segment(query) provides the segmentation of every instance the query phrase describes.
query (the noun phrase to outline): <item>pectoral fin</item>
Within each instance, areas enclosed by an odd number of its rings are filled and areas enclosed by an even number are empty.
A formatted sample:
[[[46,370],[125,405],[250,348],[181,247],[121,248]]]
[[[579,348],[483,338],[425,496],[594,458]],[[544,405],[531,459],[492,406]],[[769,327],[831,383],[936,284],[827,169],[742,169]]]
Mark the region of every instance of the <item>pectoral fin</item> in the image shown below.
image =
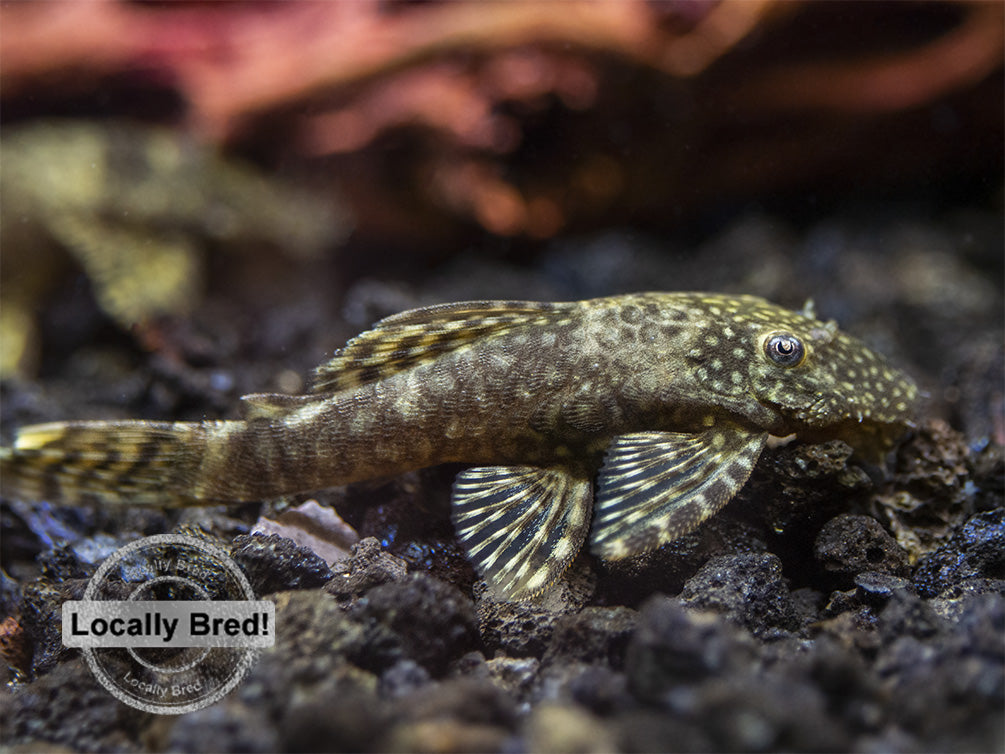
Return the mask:
[[[591,541],[591,552],[605,559],[617,559],[652,550],[691,531],[722,508],[743,486],[764,446],[768,434],[748,431],[734,424],[720,424],[700,433],[646,432],[619,436],[610,445],[598,478],[598,487]]]
[[[454,486],[452,518],[459,538],[471,561],[497,597],[514,600],[529,598],[553,582],[569,564],[582,546],[588,528],[591,503],[591,485],[586,475],[578,476],[564,469],[517,466],[513,467],[480,467],[467,470],[458,476]]]

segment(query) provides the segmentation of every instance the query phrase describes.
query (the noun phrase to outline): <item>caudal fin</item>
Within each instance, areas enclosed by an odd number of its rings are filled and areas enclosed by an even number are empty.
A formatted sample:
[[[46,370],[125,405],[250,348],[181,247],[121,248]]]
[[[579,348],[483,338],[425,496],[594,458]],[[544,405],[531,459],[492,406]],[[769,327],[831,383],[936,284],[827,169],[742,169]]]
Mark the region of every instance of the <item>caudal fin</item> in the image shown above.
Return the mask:
[[[198,423],[154,423],[135,421],[110,422],[95,421],[41,424],[21,429],[12,448],[0,448],[0,492],[7,498],[68,503],[89,502],[123,504],[185,505],[197,503],[198,477],[207,442],[207,425]]]

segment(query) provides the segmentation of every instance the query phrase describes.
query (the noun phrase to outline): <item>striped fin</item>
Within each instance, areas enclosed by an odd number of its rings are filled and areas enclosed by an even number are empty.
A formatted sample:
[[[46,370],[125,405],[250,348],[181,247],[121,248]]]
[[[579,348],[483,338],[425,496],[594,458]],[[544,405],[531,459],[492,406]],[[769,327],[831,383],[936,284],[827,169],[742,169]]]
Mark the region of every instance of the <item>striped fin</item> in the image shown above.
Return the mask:
[[[649,432],[623,435],[616,438],[609,448],[599,475],[590,552],[605,559],[617,559],[649,551],[688,533],[723,507],[744,485],[766,442],[767,433],[752,432],[732,424],[720,424],[700,433]]]
[[[351,388],[381,379],[470,344],[481,338],[499,335],[526,327],[567,321],[575,305],[516,301],[477,301],[439,305],[407,311],[381,320],[371,329],[354,338],[330,361],[316,368],[312,388],[313,392],[334,392]]]
[[[580,549],[589,525],[591,486],[588,478],[575,476],[565,469],[514,466],[510,467],[480,467],[467,470],[458,476],[454,486],[452,519],[459,538],[469,558],[497,598],[515,600],[530,598],[552,583],[567,567]]]
[[[180,505],[196,503],[183,492],[191,489],[206,451],[206,431],[203,425],[190,423],[110,422],[95,421],[41,424],[20,429],[13,448],[0,448],[0,482],[3,496],[25,500],[43,500],[66,503],[92,502],[105,503]]]

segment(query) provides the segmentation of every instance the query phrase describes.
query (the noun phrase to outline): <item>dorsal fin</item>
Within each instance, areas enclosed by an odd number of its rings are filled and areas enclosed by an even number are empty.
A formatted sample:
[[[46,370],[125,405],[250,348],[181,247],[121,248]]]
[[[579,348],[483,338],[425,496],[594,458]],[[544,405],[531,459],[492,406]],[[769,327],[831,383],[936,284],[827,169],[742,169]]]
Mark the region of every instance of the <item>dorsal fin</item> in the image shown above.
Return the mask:
[[[432,306],[403,312],[381,320],[371,329],[354,338],[329,361],[315,369],[312,392],[336,392],[378,380],[471,344],[481,338],[496,336],[529,326],[551,324],[568,318],[575,304],[514,301],[475,301]]]
[[[289,395],[285,394],[256,393],[241,396],[242,406],[241,404],[242,417],[247,420],[258,419],[278,419],[301,407],[306,403],[317,399],[310,396]]]

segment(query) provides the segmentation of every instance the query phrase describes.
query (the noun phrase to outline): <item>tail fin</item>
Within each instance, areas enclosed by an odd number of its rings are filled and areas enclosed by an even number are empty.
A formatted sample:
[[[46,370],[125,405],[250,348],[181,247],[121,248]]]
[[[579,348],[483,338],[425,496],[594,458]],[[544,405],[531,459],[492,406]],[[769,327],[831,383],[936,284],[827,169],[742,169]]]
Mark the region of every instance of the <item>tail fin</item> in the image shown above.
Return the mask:
[[[12,448],[0,448],[0,489],[4,497],[70,503],[82,502],[175,505],[197,504],[200,469],[207,445],[207,425],[199,423],[152,423],[136,421],[107,422],[94,421],[41,424],[21,429]]]

